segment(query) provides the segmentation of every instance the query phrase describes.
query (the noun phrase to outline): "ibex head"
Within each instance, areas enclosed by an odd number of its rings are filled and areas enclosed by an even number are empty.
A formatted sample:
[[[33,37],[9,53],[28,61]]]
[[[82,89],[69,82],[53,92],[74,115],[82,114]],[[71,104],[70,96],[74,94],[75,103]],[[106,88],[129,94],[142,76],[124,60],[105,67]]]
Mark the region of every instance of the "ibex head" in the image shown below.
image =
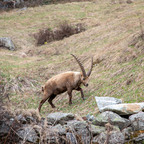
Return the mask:
[[[71,54],[75,59],[79,65],[81,69],[82,73],[81,82],[83,85],[87,87],[88,85],[88,83],[89,77],[92,71],[93,65],[93,57],[91,60],[91,67],[89,71],[88,72],[87,74],[83,66],[80,61],[75,55]]]

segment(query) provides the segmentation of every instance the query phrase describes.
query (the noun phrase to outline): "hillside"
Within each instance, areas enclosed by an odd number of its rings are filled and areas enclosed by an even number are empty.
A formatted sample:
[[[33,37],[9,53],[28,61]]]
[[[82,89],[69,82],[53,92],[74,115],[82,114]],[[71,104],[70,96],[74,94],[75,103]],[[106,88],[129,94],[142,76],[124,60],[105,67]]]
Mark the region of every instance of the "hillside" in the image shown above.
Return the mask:
[[[82,100],[79,92],[73,92],[73,104],[69,107],[67,93],[60,95],[54,100],[54,104],[57,106],[58,110],[52,109],[47,102],[43,105],[42,110],[43,115],[53,111],[70,112],[82,115],[89,113],[95,114],[97,111],[96,104],[94,96],[110,96],[122,99],[123,101],[128,103],[144,101],[144,40],[140,37],[142,33],[141,27],[142,25],[144,30],[144,0],[139,0],[132,2],[134,3],[129,4],[124,1],[120,4],[118,0],[114,3],[110,0],[106,1],[102,0],[103,1],[80,2],[76,2],[61,4],[41,6],[24,10],[15,9],[8,12],[2,12],[0,15],[0,37],[11,37],[17,48],[16,51],[9,51],[0,47],[0,77],[2,80],[1,84],[3,84],[5,89],[5,93],[9,94],[10,103],[7,100],[7,105],[13,109],[22,108],[27,109],[32,108],[36,109],[37,108],[42,96],[41,87],[48,79],[57,74],[66,71],[80,71],[79,66],[78,65],[70,54],[72,53],[78,56],[87,70],[89,69],[91,57],[93,56],[95,65],[89,81],[89,87],[83,87],[86,99],[85,101]],[[37,46],[33,35],[41,29],[48,28],[54,29],[56,27],[63,21],[67,21],[72,24],[76,24],[81,23],[85,25],[86,31],[71,36],[62,40],[51,42],[41,46]]]

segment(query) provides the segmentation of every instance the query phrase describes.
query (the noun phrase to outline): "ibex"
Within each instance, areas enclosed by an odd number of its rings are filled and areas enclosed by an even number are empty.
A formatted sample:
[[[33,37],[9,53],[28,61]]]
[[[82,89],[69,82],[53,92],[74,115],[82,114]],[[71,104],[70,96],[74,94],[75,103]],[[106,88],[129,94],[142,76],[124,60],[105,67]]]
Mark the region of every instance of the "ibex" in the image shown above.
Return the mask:
[[[81,92],[81,96],[84,101],[84,96],[82,88],[80,87],[81,85],[82,84],[87,87],[88,85],[88,80],[90,75],[92,71],[93,65],[93,59],[92,57],[91,63],[91,67],[88,73],[86,73],[84,68],[80,61],[75,55],[71,54],[75,59],[78,64],[79,65],[82,72],[76,72],[70,71],[59,74],[49,79],[46,83],[44,87],[42,87],[43,97],[40,103],[39,102],[39,107],[38,109],[40,113],[40,111],[42,106],[45,102],[47,99],[52,108],[55,108],[55,106],[52,102],[53,99],[59,94],[63,93],[67,91],[67,92],[69,96],[69,104],[72,104],[72,91],[75,90],[79,91]]]

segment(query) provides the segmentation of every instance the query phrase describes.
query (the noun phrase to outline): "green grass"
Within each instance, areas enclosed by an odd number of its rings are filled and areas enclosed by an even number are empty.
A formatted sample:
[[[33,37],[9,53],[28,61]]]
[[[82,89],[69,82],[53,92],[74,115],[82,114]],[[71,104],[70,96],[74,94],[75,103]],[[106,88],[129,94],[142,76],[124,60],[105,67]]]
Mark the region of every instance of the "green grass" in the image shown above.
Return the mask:
[[[109,1],[105,2],[104,1],[96,3],[92,2],[78,2],[45,6],[41,7],[29,8],[25,11],[20,12],[16,10],[9,12],[5,12],[0,15],[1,26],[0,33],[0,37],[8,36],[12,38],[17,47],[16,51],[12,52],[2,49],[0,55],[0,75],[8,82],[13,78],[19,77],[23,78],[27,78],[30,83],[33,79],[37,83],[33,86],[26,85],[19,81],[17,85],[21,88],[25,87],[24,91],[20,92],[10,92],[10,99],[14,107],[22,108],[27,109],[32,108],[36,109],[38,106],[42,95],[41,90],[41,86],[52,76],[62,72],[71,70],[78,71],[80,70],[77,64],[73,60],[70,53],[76,54],[83,62],[87,71],[89,69],[89,65],[86,60],[90,61],[90,57],[94,55],[94,62],[98,58],[103,58],[103,61],[95,66],[92,73],[88,88],[83,87],[86,100],[83,101],[79,92],[73,92],[73,104],[69,106],[67,93],[59,96],[54,100],[54,104],[57,106],[58,110],[51,108],[47,101],[42,108],[41,114],[45,115],[50,112],[60,111],[76,113],[83,116],[89,113],[92,114],[97,112],[97,107],[94,96],[107,96],[119,98],[128,103],[137,102],[143,102],[144,90],[143,91],[144,83],[143,73],[144,75],[143,53],[139,54],[135,46],[128,46],[129,39],[131,41],[131,36],[140,31],[137,13],[138,12],[142,13],[138,16],[143,19],[143,0],[139,0],[129,5],[125,3],[121,5],[119,4],[111,4]],[[53,29],[59,25],[59,23],[66,20],[73,24],[82,23],[86,25],[87,31],[72,36],[59,41],[52,42],[39,47],[35,45],[33,34],[43,28],[49,28]],[[137,55],[137,58],[122,62],[118,62],[118,59],[131,56],[134,51]],[[25,51],[27,57],[21,57],[20,53]],[[132,82],[128,85],[125,83],[132,78]],[[28,54],[30,50],[33,55]],[[60,53],[56,54],[56,49]],[[8,84],[12,86],[12,83]],[[125,52],[124,50],[129,50]]]

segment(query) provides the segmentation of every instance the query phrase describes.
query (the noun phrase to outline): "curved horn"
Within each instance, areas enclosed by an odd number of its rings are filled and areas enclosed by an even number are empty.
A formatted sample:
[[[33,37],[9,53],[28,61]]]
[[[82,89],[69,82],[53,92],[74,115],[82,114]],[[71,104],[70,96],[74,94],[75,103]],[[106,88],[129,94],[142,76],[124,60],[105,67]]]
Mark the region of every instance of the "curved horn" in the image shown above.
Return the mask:
[[[92,56],[91,63],[91,67],[88,73],[87,74],[88,78],[89,77],[92,71],[93,67],[93,58]]]
[[[79,65],[83,74],[84,77],[87,77],[85,70],[83,66],[80,61],[75,55],[71,54],[75,59]]]

